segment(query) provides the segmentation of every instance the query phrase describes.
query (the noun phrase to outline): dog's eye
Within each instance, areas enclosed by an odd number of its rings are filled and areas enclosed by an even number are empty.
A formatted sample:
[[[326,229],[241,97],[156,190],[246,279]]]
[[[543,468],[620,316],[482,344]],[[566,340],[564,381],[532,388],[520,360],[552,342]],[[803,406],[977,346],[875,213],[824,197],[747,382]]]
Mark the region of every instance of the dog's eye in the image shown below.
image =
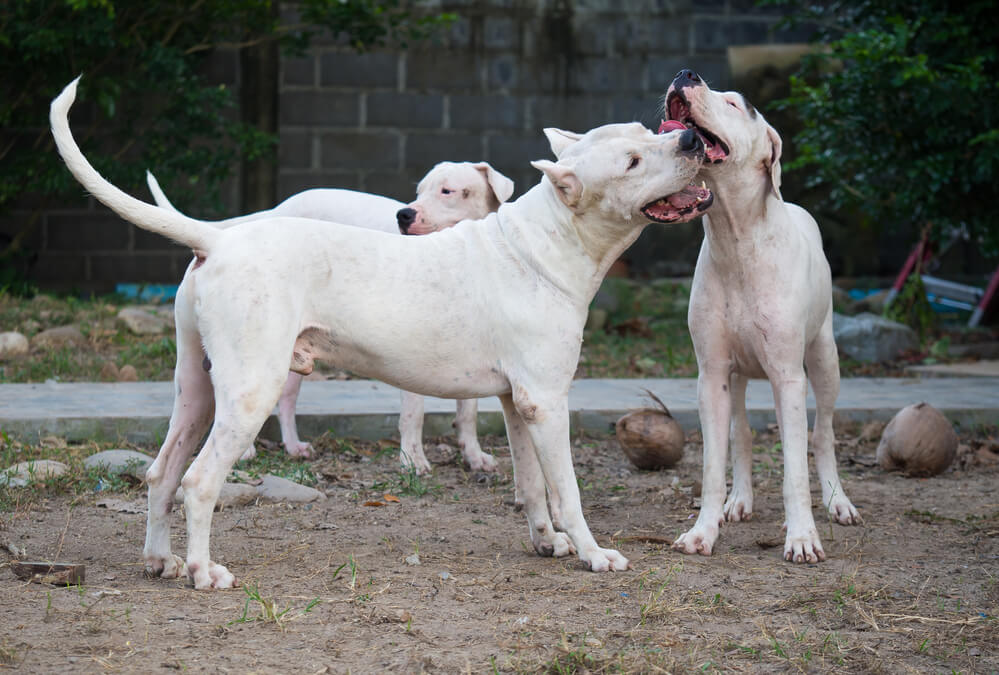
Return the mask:
[[[449,189],[445,188],[442,188],[441,193],[445,195],[448,195],[452,193],[453,191]]]
[[[629,164],[628,169],[629,170],[635,169],[640,163],[641,159],[638,155],[632,156]]]
[[[737,104],[735,102],[731,101],[727,101],[728,105],[729,105],[741,111],[741,110]]]

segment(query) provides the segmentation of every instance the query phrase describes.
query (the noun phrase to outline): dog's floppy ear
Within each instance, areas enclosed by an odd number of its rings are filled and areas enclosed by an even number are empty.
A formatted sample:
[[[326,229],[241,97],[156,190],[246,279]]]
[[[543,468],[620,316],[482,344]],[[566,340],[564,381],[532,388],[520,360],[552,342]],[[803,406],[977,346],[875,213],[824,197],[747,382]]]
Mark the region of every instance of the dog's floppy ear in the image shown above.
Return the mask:
[[[544,132],[549,141],[551,149],[556,158],[560,158],[563,152],[574,143],[582,138],[581,134],[555,128],[545,128]]]
[[[514,182],[510,179],[499,172],[485,162],[480,162],[472,165],[474,168],[484,173],[487,181],[496,198],[499,203],[504,203],[512,196],[514,189]]]
[[[771,151],[769,160],[764,162],[765,166],[769,171],[771,187],[777,198],[782,200],[782,196],[780,191],[781,181],[781,168],[780,161],[782,150],[782,139],[774,128],[767,124],[767,133],[771,146]]]
[[[544,173],[552,183],[559,198],[565,205],[571,209],[576,207],[582,198],[583,190],[582,183],[571,168],[548,160],[531,161],[531,165]]]

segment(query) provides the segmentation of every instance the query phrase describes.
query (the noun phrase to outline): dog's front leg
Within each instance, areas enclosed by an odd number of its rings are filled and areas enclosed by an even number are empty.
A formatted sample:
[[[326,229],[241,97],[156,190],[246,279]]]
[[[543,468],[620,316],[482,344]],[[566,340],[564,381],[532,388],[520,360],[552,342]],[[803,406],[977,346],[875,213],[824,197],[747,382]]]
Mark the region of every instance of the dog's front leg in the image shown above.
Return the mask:
[[[529,527],[529,531],[532,544],[539,555],[559,557],[571,554],[576,552],[571,539],[563,532],[556,532],[550,517],[546,500],[545,482],[532,439],[525,422],[515,407],[511,394],[499,396],[502,405],[505,423],[512,454],[516,504],[523,504]]]
[[[806,404],[807,382],[802,368],[796,373],[771,379],[783,449],[784,469],[783,492],[787,532],[784,551],[785,561],[813,563],[824,560],[825,556],[812,514],[807,455],[807,415]]]
[[[730,379],[731,389],[730,393],[732,418],[731,423],[731,451],[733,470],[732,487],[724,506],[725,520],[732,521],[750,520],[753,512],[752,461],[752,434],[749,426],[746,408],[745,397],[748,378],[735,372]]]
[[[593,536],[582,513],[579,489],[572,463],[569,428],[568,400],[565,396],[547,398],[535,396],[520,388],[514,387],[520,394],[514,396],[514,402],[527,427],[552,502],[559,511],[559,525],[570,538],[581,560],[594,572],[625,570],[629,568],[629,561],[616,550],[601,548]]]
[[[726,451],[731,415],[731,399],[729,389],[729,373],[727,368],[706,368],[704,363],[699,363],[698,389],[698,406],[703,438],[702,501],[701,509],[693,527],[674,541],[672,548],[687,554],[711,555],[719,534],[719,529],[724,516]]]
[[[454,425],[457,432],[458,442],[465,460],[473,471],[495,472],[499,468],[493,456],[482,451],[477,434],[477,399],[458,399],[456,403],[456,417]]]
[[[414,471],[418,475],[431,474],[432,468],[424,453],[422,438],[424,415],[424,396],[401,390],[401,408],[399,421],[400,441],[400,463],[403,471]]]

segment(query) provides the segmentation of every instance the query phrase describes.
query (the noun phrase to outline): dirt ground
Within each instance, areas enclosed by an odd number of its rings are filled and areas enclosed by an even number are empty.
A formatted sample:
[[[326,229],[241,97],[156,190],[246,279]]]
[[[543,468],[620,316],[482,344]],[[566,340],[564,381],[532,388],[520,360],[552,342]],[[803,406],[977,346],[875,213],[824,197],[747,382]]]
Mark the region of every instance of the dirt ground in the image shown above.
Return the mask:
[[[683,461],[675,470],[640,472],[631,468],[614,439],[575,438],[575,462],[588,522],[601,544],[618,546],[632,561],[634,570],[616,574],[589,573],[574,559],[539,558],[530,547],[524,514],[514,512],[509,452],[503,438],[486,439],[505,472],[497,481],[465,472],[448,445],[429,444],[435,474],[422,482],[401,479],[388,444],[325,442],[312,467],[329,499],[309,505],[254,505],[223,510],[214,517],[213,556],[238,574],[243,589],[197,593],[184,581],[143,577],[144,494],[139,487],[118,496],[137,507],[132,514],[95,506],[105,495],[52,495],[24,502],[2,516],[1,539],[26,549],[29,558],[85,563],[86,584],[62,588],[21,581],[0,569],[0,667],[23,672],[286,672],[290,673],[463,672],[841,672],[999,672],[999,442],[994,428],[965,433],[959,461],[943,476],[919,480],[885,473],[873,464],[876,430],[840,429],[838,451],[845,488],[865,518],[861,527],[828,524],[813,474],[813,502],[828,560],[817,565],[793,565],[782,560],[781,459],[773,431],[755,435],[756,518],[725,526],[713,557],[682,556],[667,543],[691,524],[698,507],[700,438],[691,433]],[[173,517],[174,551],[183,554],[186,539],[180,510]]]

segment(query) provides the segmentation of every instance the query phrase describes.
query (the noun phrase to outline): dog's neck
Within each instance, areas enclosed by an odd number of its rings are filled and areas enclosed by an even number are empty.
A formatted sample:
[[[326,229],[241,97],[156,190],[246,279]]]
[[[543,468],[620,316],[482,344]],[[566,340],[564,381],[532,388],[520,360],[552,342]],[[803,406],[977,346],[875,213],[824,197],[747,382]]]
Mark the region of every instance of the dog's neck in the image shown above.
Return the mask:
[[[738,263],[742,258],[746,246],[753,246],[757,239],[766,234],[760,230],[769,226],[773,221],[767,218],[767,210],[777,208],[780,202],[770,189],[769,182],[763,178],[758,181],[734,183],[726,179],[713,176],[706,171],[697,177],[703,179],[714,196],[713,204],[702,219],[709,251],[712,257],[730,263]]]
[[[589,306],[609,268],[625,249],[633,243],[647,223],[640,222],[621,236],[621,226],[609,226],[605,221],[593,222],[599,217],[576,214],[562,204],[555,193],[555,189],[546,178],[515,201],[503,205],[498,212],[501,230],[508,245],[540,276],[585,310]]]

